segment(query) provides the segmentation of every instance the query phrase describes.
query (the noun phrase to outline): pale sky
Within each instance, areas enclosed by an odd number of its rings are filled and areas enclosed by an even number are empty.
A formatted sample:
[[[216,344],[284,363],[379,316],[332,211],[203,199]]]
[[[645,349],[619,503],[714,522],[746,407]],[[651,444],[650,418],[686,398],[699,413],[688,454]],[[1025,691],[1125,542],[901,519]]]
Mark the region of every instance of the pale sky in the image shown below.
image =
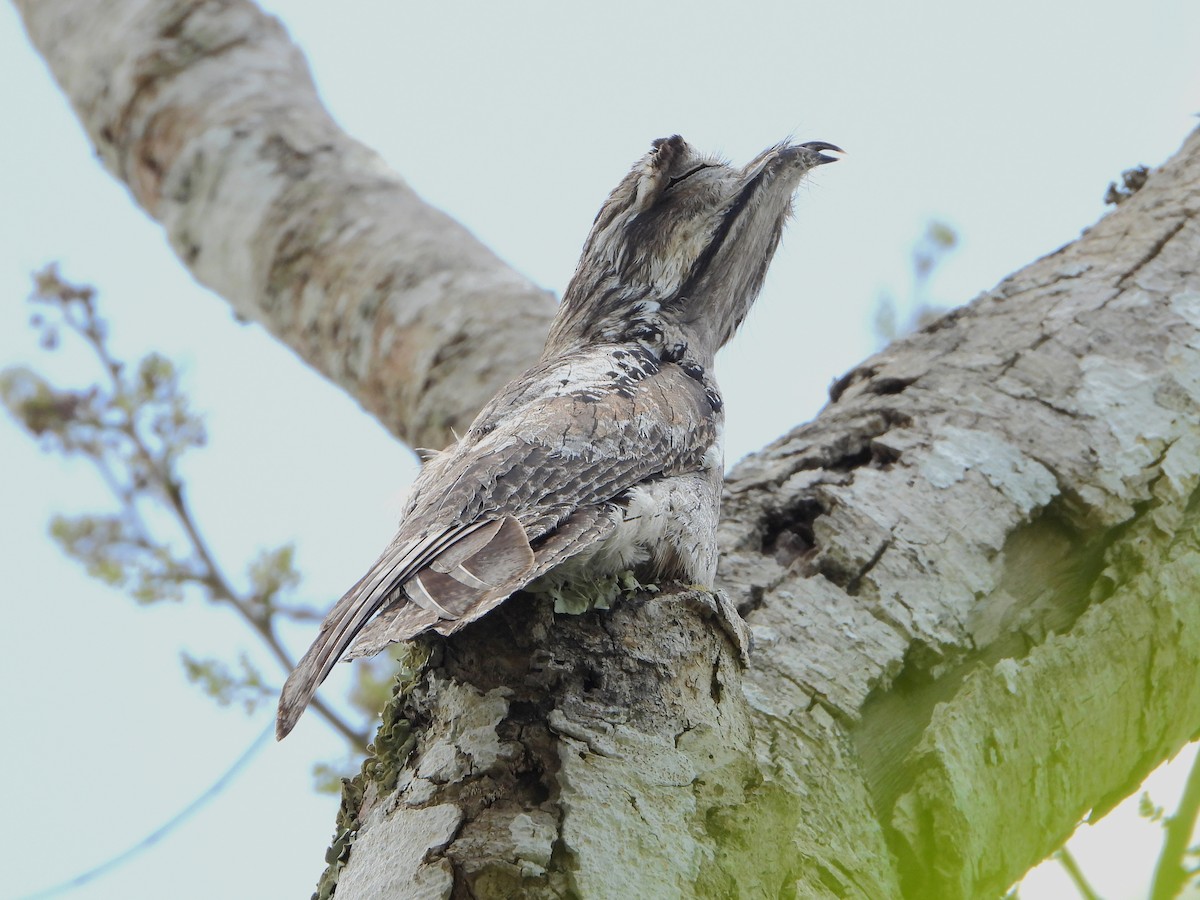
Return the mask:
[[[1158,164],[1177,149],[1200,113],[1200,4],[1187,0],[1130,5],[1116,2],[899,3],[437,4],[279,0],[271,4],[307,55],[323,97],[342,126],[382,154],[422,195],[462,221],[517,269],[561,293],[600,201],[653,138],[673,133],[741,162],[785,136],[835,142],[849,153],[799,192],[796,213],[758,306],[717,367],[727,406],[727,459],[730,463],[816,413],[830,382],[871,351],[871,314],[880,291],[908,294],[910,247],[932,217],[954,226],[963,241],[931,287],[935,300],[965,303],[1013,270],[1067,242],[1102,215],[1106,184],[1137,163]],[[97,285],[119,351],[130,359],[155,349],[182,363],[195,406],[206,413],[211,443],[185,464],[191,501],[226,570],[238,577],[257,549],[295,540],[305,581],[297,598],[325,607],[351,583],[391,535],[413,459],[376,424],[259,329],[235,324],[227,304],[196,285],[173,257],[160,231],[104,171],[9,6],[0,7],[0,110],[7,125],[0,149],[0,364],[35,363],[62,381],[84,377],[82,352],[41,355],[27,326],[29,273],[56,259],[66,277]],[[6,895],[21,896],[74,875],[125,849],[201,794],[266,727],[273,711],[220,710],[185,680],[177,657],[253,652],[272,678],[282,679],[227,612],[195,602],[147,609],[89,579],[45,537],[50,515],[107,509],[110,501],[89,468],[46,457],[8,419],[0,419],[0,519],[5,627],[0,630],[0,720],[5,723],[0,833]],[[322,868],[337,800],[311,791],[310,764],[339,753],[339,740],[310,715],[284,744],[269,744],[221,796],[146,853],[68,896],[81,898],[308,897]],[[1078,855],[1107,900],[1141,897],[1158,843],[1155,828],[1133,821],[1082,839]],[[1072,896],[1051,866],[1022,892],[1025,898]],[[1154,790],[1157,803],[1174,803],[1184,765]],[[308,635],[289,633],[298,654]]]

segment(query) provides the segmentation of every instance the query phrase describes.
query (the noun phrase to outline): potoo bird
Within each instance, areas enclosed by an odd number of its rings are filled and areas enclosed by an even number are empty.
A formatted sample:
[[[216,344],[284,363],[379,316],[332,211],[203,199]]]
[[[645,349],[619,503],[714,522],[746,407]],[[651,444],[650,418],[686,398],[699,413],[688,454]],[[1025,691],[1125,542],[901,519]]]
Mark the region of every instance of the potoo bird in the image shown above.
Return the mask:
[[[741,169],[697,152],[679,136],[656,140],[605,201],[595,220],[538,362],[497,394],[481,411],[465,435],[426,464],[412,486],[396,536],[368,572],[332,607],[312,645],[286,681],[278,707],[277,736],[286,737],[338,659],[366,655],[429,630],[448,636],[490,611],[516,591],[553,580],[562,585],[633,570],[639,579],[712,585],[717,563],[716,532],[723,476],[722,399],[712,375],[713,355],[734,335],[760,290],[799,184],[809,169],[836,160],[821,151],[842,151],[827,142],[772,146]]]

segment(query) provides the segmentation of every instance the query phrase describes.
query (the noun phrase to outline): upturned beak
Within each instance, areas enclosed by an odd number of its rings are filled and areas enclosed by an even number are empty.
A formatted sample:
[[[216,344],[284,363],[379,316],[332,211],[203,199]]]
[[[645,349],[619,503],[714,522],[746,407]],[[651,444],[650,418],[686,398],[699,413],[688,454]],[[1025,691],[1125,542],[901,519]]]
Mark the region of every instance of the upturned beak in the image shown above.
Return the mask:
[[[809,151],[815,156],[816,161],[815,165],[830,163],[838,161],[839,157],[825,155],[820,151],[832,151],[842,155],[846,152],[841,148],[831,143],[820,141],[806,142],[798,146]]]

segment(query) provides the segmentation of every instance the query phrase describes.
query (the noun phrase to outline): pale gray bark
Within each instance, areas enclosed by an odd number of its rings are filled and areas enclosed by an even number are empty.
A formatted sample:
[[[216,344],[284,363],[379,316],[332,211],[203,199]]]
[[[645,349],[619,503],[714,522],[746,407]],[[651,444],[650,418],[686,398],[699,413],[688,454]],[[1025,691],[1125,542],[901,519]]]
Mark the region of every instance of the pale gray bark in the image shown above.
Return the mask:
[[[505,265],[458,223],[423,202],[375,153],[343,133],[318,100],[305,60],[279,23],[244,0],[107,0],[102,4],[65,0],[14,0],[33,44],[42,53],[109,171],[128,187],[136,203],[162,224],[173,249],[198,280],[226,298],[241,316],[256,321],[356,398],[389,429],[413,446],[442,448],[488,398],[538,354],[554,308],[554,298]]]
[[[1101,814],[1200,728],[1200,554],[1200,274],[1200,132],[1143,189],[1078,240],[1010,277],[974,302],[863,364],[834,387],[836,398],[815,422],[796,430],[738,468],[728,482],[724,550],[726,582],[755,607],[749,621],[764,638],[747,678],[757,745],[779,770],[802,773],[798,786],[810,787],[817,758],[822,789],[848,795],[864,783],[872,801],[861,826],[876,831],[897,859],[896,876],[909,897],[995,896],[1066,837],[1084,813]],[[837,869],[862,836],[822,816],[813,828],[812,808],[797,800],[793,839],[853,895],[872,896],[859,882],[863,869]]]
[[[744,670],[699,593],[633,598],[611,612],[559,618],[534,601],[517,598],[451,640],[436,643],[430,663],[395,709],[415,724],[415,752],[381,756],[365,795],[350,811],[337,896],[698,896],[993,897],[1056,846],[1088,810],[1099,815],[1200,728],[1200,275],[1200,133],[1143,188],[1073,244],[1031,265],[961,310],[866,362],[840,382],[826,411],[738,467],[727,482],[721,585],[746,613],[758,645]],[[113,171],[163,224],[194,270],[412,441],[470,417],[484,389],[452,397],[458,365],[481,387],[499,373],[496,345],[513,368],[537,354],[527,335],[544,325],[548,303],[338,132],[316,105],[302,61],[274,23],[243,3],[108,3],[105,23],[70,15],[66,0],[19,0],[30,31]],[[497,345],[471,343],[486,313],[502,336]]]

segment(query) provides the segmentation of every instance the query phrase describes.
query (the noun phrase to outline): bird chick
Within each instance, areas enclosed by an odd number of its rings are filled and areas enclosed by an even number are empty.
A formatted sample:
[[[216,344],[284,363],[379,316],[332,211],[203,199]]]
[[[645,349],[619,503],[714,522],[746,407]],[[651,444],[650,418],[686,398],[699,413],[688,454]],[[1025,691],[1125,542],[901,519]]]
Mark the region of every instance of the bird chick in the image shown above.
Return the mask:
[[[333,607],[308,651],[286,681],[279,703],[277,737],[287,736],[338,659],[367,655],[430,630],[449,636],[528,585],[602,578],[633,569],[641,580],[712,585],[717,563],[716,534],[723,474],[723,401],[711,372],[714,355],[735,333],[756,298],[792,207],[793,194],[808,170],[836,159],[822,151],[842,152],[829,142],[774,145],[741,169],[697,152],[677,135],[656,140],[605,201],[592,227],[538,363],[496,394],[457,443],[428,462],[413,484],[396,535],[373,566]]]

